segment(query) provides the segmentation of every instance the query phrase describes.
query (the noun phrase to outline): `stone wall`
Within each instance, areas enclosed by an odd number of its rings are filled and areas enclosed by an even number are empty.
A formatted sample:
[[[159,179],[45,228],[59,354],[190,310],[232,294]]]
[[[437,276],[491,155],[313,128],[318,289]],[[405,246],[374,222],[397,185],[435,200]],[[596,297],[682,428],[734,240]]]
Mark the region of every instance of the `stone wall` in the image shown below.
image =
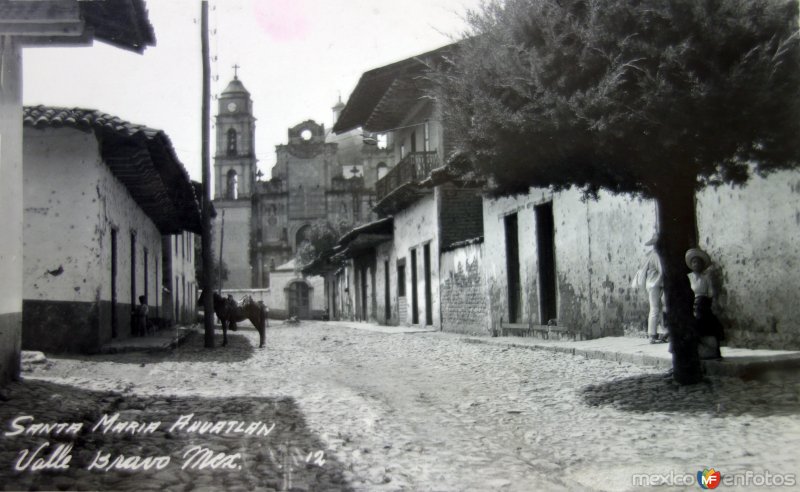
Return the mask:
[[[483,270],[483,245],[481,241],[476,241],[442,253],[440,259],[440,287],[442,311],[442,330],[467,334],[486,335],[490,333],[490,328],[488,308],[488,298]]]

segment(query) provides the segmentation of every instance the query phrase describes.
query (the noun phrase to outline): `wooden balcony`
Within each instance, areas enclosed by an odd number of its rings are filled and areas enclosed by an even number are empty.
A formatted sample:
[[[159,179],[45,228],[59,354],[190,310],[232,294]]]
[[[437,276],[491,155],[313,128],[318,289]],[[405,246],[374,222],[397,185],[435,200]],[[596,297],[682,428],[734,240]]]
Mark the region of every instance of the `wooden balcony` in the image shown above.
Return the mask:
[[[376,198],[379,203],[396,190],[408,184],[416,184],[428,177],[431,171],[439,166],[438,159],[438,155],[436,151],[430,151],[426,152],[414,152],[407,155],[382,178],[376,182]]]

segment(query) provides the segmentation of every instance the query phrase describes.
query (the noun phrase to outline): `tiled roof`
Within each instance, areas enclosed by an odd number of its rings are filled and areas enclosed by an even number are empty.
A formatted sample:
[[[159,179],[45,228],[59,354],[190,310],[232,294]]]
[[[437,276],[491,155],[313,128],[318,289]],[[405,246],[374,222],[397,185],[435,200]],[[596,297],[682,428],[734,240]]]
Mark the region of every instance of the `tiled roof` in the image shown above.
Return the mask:
[[[40,106],[25,106],[24,111],[24,125],[35,128],[43,128],[48,127],[57,128],[66,126],[85,131],[102,129],[126,136],[132,136],[140,132],[148,138],[155,136],[160,130],[149,128],[143,125],[133,124],[118,117],[90,109]]]
[[[36,106],[24,108],[23,122],[24,126],[37,129],[66,127],[94,133],[98,140],[102,157],[113,173],[129,191],[136,202],[164,234],[178,233],[185,230],[200,234],[202,226],[200,211],[200,200],[186,170],[178,159],[169,138],[163,131],[131,123],[114,116],[90,109]]]

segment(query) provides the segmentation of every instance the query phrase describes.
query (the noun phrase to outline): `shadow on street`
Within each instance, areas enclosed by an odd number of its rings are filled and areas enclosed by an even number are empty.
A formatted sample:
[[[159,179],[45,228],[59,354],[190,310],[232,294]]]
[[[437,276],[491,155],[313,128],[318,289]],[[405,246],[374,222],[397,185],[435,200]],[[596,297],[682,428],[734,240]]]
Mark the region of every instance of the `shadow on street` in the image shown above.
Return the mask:
[[[55,354],[50,357],[54,359],[63,359],[100,362],[110,362],[136,364],[155,362],[166,360],[178,362],[220,362],[229,363],[240,362],[250,359],[254,354],[256,350],[269,350],[269,334],[267,334],[267,343],[264,348],[258,349],[258,337],[252,340],[246,336],[237,332],[228,331],[228,345],[223,348],[222,343],[223,338],[220,330],[215,330],[213,350],[203,347],[204,337],[202,333],[190,333],[178,350],[152,351],[143,350],[108,354],[85,355],[69,354]]]
[[[612,406],[623,411],[642,413],[655,412],[667,412],[687,414],[707,413],[721,416],[749,414],[756,416],[787,415],[800,414],[800,403],[798,399],[800,388],[797,378],[778,381],[745,381],[734,378],[707,378],[701,383],[691,386],[681,386],[674,382],[670,373],[645,375],[615,380],[601,384],[587,386],[580,391],[583,401],[590,406]]]
[[[304,490],[351,490],[342,474],[342,465],[332,456],[324,454],[325,447],[319,438],[308,429],[303,415],[293,398],[249,397],[207,398],[195,397],[145,397],[108,392],[97,392],[41,381],[28,381],[21,383],[13,383],[4,389],[6,399],[0,407],[0,421],[5,435],[0,441],[0,483],[13,490],[186,490],[196,487],[218,490],[238,489],[243,490],[290,490],[296,488]],[[48,442],[39,457],[47,458],[60,444],[70,446],[68,468],[32,471],[33,465],[22,471],[15,471],[15,465],[24,467],[26,460],[20,458],[25,449],[32,453]],[[74,435],[27,435],[23,432],[9,436],[10,432],[36,423],[82,423],[82,428]],[[105,470],[101,467],[89,468],[92,463],[109,466],[118,455],[130,459],[128,466],[137,462],[131,457],[161,457],[160,463],[168,462],[161,469]],[[93,430],[104,414],[110,417],[119,413],[116,423],[136,421],[143,429],[145,424],[161,422],[153,432],[131,431],[130,425],[123,431],[103,431],[102,425]],[[220,466],[211,466],[212,460],[192,460],[197,446],[208,450]],[[224,422],[225,429],[199,431],[201,427],[191,430],[191,424]],[[13,428],[12,420],[25,415],[34,417]],[[229,421],[243,422],[239,427]],[[243,432],[249,428],[254,429],[252,433]]]

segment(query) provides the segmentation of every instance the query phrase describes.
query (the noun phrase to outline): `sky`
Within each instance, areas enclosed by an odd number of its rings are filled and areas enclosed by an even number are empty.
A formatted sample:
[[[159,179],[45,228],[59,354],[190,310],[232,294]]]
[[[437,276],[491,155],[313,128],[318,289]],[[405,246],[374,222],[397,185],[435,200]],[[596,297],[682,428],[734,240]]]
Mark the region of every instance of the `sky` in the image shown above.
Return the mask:
[[[275,146],[287,142],[287,129],[309,118],[332,127],[332,107],[340,96],[345,104],[362,73],[450,43],[464,33],[466,10],[478,8],[481,0],[210,0],[212,123],[218,109],[214,99],[234,77],[233,64],[239,65],[238,76],[252,96],[256,125],[256,153],[260,168],[267,177],[275,161]],[[23,65],[24,103],[96,109],[135,123],[166,131],[180,159],[194,180],[201,180],[201,96],[200,0],[145,0],[158,43],[140,55],[95,41],[94,46],[43,49],[25,48]],[[215,146],[215,131],[212,126],[212,159]]]

